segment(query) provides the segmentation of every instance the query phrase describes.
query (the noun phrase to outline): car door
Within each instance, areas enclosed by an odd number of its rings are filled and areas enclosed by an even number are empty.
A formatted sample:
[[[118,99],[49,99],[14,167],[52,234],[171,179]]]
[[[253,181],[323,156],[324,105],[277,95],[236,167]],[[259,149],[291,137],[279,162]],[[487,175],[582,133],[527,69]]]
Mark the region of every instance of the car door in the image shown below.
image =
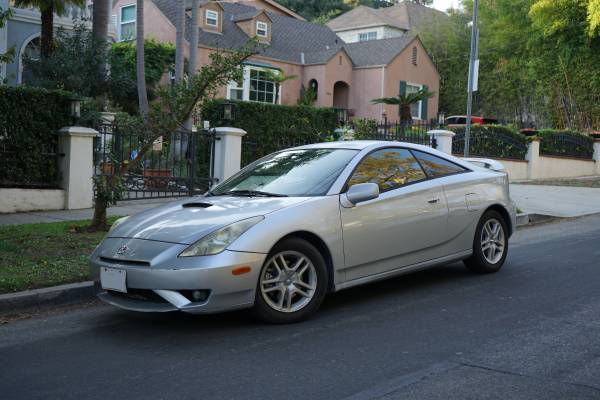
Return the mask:
[[[447,224],[447,206],[443,189],[433,180],[429,180],[418,162],[407,148],[391,147],[377,150],[367,155],[357,166],[348,181],[347,188],[355,184],[370,182],[377,183],[380,189],[380,196],[376,199],[357,204],[353,207],[340,206],[343,235],[346,273],[346,279],[350,280],[389,271],[420,262],[428,260],[428,250],[444,242]]]

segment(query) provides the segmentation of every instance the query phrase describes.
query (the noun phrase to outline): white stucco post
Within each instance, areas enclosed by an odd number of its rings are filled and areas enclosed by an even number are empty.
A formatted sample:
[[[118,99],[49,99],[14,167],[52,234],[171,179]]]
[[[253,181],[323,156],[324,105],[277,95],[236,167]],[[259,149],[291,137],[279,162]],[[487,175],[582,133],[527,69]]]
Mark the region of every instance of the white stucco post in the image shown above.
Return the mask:
[[[593,159],[595,160],[595,173],[596,175],[600,175],[600,138],[596,138],[594,141],[593,147],[594,151]]]
[[[533,137],[530,142],[528,146],[528,150],[526,156],[526,160],[528,161],[527,174],[527,179],[532,180],[540,178],[540,145],[541,139],[537,137]]]
[[[64,127],[59,130],[59,152],[65,155],[60,159],[61,188],[65,190],[65,209],[78,209],[91,208],[93,205],[93,177],[94,173],[93,158],[93,139],[98,136],[98,131],[90,128],[82,127]]]
[[[241,154],[242,138],[248,133],[240,128],[226,127],[216,127],[216,138],[214,160],[214,178],[217,179],[216,183],[220,183],[240,170],[241,166]]]
[[[436,139],[437,145],[437,150],[441,151],[448,154],[452,154],[452,141],[455,134],[454,132],[446,130],[432,130],[427,132],[429,136]]]

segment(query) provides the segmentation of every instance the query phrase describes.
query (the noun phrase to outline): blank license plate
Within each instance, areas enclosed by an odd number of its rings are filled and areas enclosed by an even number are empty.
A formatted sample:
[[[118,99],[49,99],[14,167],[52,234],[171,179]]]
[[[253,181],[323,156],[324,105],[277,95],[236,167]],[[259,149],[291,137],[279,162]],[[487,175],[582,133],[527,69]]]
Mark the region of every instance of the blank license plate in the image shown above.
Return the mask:
[[[105,289],[117,291],[127,293],[126,282],[126,270],[102,267],[100,272],[101,284],[102,288]]]

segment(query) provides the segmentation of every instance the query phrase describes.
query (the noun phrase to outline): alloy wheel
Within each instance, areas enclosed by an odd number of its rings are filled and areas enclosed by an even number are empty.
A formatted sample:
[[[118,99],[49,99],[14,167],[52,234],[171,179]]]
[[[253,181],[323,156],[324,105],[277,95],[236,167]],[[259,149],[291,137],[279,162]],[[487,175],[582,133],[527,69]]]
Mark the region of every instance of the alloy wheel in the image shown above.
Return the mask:
[[[496,264],[502,259],[505,249],[505,237],[504,230],[501,223],[497,220],[492,218],[486,221],[481,232],[481,247],[482,253],[486,261],[491,264]]]
[[[287,250],[278,253],[269,259],[261,274],[259,287],[261,292],[262,297],[269,307],[279,312],[290,313],[298,311],[307,306],[314,296],[317,286],[317,273],[315,267],[308,257],[299,252]]]

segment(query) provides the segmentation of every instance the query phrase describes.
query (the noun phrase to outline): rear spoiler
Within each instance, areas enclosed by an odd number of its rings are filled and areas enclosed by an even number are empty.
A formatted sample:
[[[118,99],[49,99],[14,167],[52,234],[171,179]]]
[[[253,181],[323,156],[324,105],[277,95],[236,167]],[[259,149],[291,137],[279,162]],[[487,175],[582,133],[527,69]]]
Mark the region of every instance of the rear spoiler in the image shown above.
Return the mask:
[[[495,171],[500,172],[505,172],[505,169],[502,163],[492,159],[480,158],[463,158],[463,160],[479,166],[482,167]]]

